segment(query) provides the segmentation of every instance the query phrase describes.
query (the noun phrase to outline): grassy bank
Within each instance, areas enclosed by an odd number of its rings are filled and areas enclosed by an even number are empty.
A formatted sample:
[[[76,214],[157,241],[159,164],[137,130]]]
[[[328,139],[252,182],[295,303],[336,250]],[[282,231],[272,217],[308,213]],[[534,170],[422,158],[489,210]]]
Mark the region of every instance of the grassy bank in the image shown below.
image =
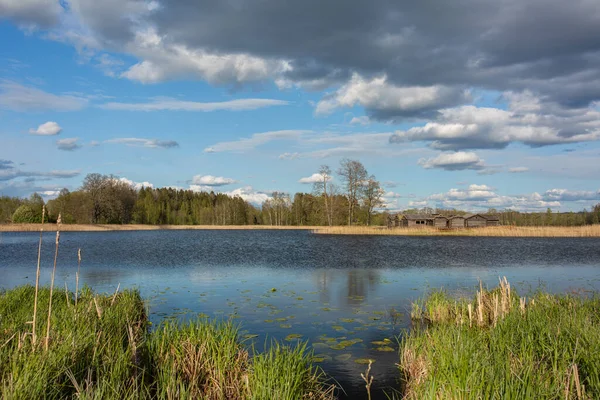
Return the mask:
[[[556,296],[540,293],[530,298],[519,298],[504,279],[499,288],[489,291],[481,289],[474,299],[456,299],[443,292],[433,293],[424,301],[413,306],[412,316],[417,327],[402,341],[400,370],[405,383],[405,394],[407,399],[585,399],[600,398],[600,299],[569,296]]]
[[[60,224],[60,231],[138,231],[161,230],[313,230],[319,227],[309,226],[281,226],[259,225],[153,225],[131,224],[122,225],[116,224]],[[0,224],[0,232],[38,232],[42,228],[42,224],[35,224]],[[46,231],[57,231],[57,224],[46,223],[43,226]]]
[[[48,311],[49,289],[40,289],[38,300],[37,337],[32,336],[32,319],[35,287],[25,286],[0,294],[0,399],[62,399],[67,398],[102,399],[273,399],[333,399],[333,389],[323,382],[323,376],[311,365],[310,355],[303,346],[287,347],[275,343],[263,354],[252,355],[239,339],[237,327],[229,323],[198,321],[184,325],[166,324],[149,333],[144,304],[137,291],[128,290],[112,295],[97,295],[86,288],[80,293],[76,305],[74,294],[63,290],[54,290],[48,349],[45,349],[46,316]]]
[[[345,235],[378,235],[401,236],[470,236],[493,237],[600,237],[600,225],[586,225],[588,226],[568,227],[527,227],[505,226],[459,229],[440,229],[432,227],[414,228],[396,228],[357,226],[321,227],[313,230],[313,233],[320,234]]]

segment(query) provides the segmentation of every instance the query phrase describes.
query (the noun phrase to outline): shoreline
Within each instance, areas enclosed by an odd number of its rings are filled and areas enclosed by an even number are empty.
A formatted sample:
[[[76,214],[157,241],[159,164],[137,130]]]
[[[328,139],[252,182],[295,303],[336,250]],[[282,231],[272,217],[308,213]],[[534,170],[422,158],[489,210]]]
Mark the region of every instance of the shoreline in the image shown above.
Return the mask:
[[[154,225],[132,224],[121,225],[119,224],[61,224],[60,231],[65,232],[92,232],[115,231],[142,231],[165,230],[314,230],[320,228],[316,226],[281,226],[259,225]],[[41,228],[45,231],[57,231],[57,224],[49,223],[42,224],[38,223],[32,224],[0,224],[0,232],[39,232]]]
[[[62,224],[60,230],[64,232],[94,232],[127,231],[183,230],[297,230],[310,231],[314,234],[321,235],[353,235],[382,236],[436,236],[501,237],[600,237],[600,225],[592,225],[568,227],[552,226],[503,226],[447,230],[430,227],[426,228],[389,228],[381,226],[336,226],[332,227],[320,226],[282,226],[260,225],[153,225],[131,224],[124,225],[114,224]],[[0,232],[38,232],[42,229],[49,232],[57,230],[57,224],[0,224]]]

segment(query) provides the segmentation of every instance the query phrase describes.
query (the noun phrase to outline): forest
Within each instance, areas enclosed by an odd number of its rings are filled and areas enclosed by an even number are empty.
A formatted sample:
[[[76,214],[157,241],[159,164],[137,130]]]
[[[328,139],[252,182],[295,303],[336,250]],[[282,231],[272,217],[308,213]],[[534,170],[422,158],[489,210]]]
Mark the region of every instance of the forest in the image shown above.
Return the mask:
[[[321,166],[318,174],[320,178],[313,184],[312,193],[297,193],[292,196],[281,192],[272,193],[269,199],[259,205],[252,204],[240,197],[214,192],[198,192],[183,189],[142,187],[138,190],[115,176],[93,173],[86,176],[80,189],[73,191],[63,188],[57,198],[45,202],[39,194],[34,193],[28,199],[0,196],[0,223],[34,223],[42,221],[42,208],[46,206],[45,222],[55,222],[59,214],[63,223],[92,224],[206,225],[336,226],[341,225],[385,225],[389,214],[385,209],[384,191],[374,175],[369,175],[365,167],[357,160],[343,159],[336,171],[340,182],[339,186],[332,182],[333,172],[329,166]],[[530,226],[579,226],[600,223],[600,203],[591,209],[575,212],[556,213],[549,209],[544,212],[525,213],[512,210],[490,209],[486,212],[499,215],[501,225]],[[405,213],[456,215],[466,214],[467,210],[422,208],[405,210]]]

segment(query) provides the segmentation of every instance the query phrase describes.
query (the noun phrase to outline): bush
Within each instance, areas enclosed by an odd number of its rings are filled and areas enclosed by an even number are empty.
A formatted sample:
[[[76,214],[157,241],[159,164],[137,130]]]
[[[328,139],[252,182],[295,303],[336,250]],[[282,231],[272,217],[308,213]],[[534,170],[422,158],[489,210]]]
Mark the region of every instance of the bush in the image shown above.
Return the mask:
[[[42,215],[42,210],[36,211],[31,206],[27,205],[22,205],[17,208],[13,214],[12,219],[12,223],[41,223]]]

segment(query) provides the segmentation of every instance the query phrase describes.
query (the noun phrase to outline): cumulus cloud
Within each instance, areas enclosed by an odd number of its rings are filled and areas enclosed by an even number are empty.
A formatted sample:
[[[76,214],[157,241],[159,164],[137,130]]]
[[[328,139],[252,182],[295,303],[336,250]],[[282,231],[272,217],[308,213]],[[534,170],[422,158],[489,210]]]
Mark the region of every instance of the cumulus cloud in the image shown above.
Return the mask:
[[[529,168],[525,167],[512,167],[507,170],[511,173],[523,173],[529,171]]]
[[[33,128],[29,130],[29,133],[35,135],[45,135],[43,136],[55,135],[59,134],[62,130],[62,129],[59,125],[59,124],[53,121],[49,121],[40,125],[39,125],[37,129],[33,129]]]
[[[334,178],[328,175],[324,177],[324,176],[318,173],[315,173],[310,176],[301,178],[298,182],[304,184],[311,184],[319,182],[323,182],[324,180],[329,181],[330,181]]]
[[[209,175],[195,175],[192,180],[192,184],[210,187],[215,187],[229,185],[237,182],[236,180],[231,178],[221,177]]]
[[[419,165],[426,169],[443,169],[448,171],[467,170],[482,170],[486,167],[484,161],[476,153],[470,152],[457,152],[453,153],[444,153],[434,158],[427,159],[423,158],[418,161]]]
[[[550,189],[544,193],[543,197],[545,200],[560,201],[571,201],[594,200],[600,200],[600,190],[594,191],[572,191],[565,189]]]
[[[600,111],[586,108],[567,110],[554,103],[543,103],[529,93],[518,96],[512,94],[507,98],[511,99],[508,110],[487,107],[465,106],[440,110],[438,116],[434,121],[402,131],[398,131],[390,137],[390,143],[400,143],[408,141],[429,141],[431,147],[444,150],[483,149],[502,149],[513,143],[521,143],[532,147],[600,140]]]
[[[282,100],[253,98],[245,99],[239,99],[221,102],[209,102],[205,103],[189,101],[185,101],[169,98],[154,98],[151,102],[141,103],[126,103],[110,102],[99,106],[100,108],[112,110],[137,111],[188,111],[207,112],[223,110],[234,111],[253,110],[266,107],[287,105],[290,103]]]
[[[81,148],[82,147],[78,142],[78,138],[63,138],[65,139],[60,139],[56,141],[57,147],[59,150],[68,151],[73,151]]]
[[[104,143],[109,143],[124,144],[128,146],[140,147],[155,148],[165,148],[165,149],[177,147],[179,146],[178,142],[171,140],[146,139],[144,138],[117,138],[104,141]]]
[[[268,195],[266,193],[254,190],[252,186],[246,186],[241,188],[235,189],[231,191],[225,192],[221,192],[230,196],[236,196],[240,197],[244,200],[256,205],[261,205],[265,201],[270,199],[271,197]]]
[[[562,206],[561,202],[557,197],[553,198],[547,195],[543,196],[536,192],[530,194],[516,195],[500,195],[492,188],[486,185],[470,185],[465,189],[450,189],[448,192],[435,194],[428,196],[426,200],[441,208],[459,208],[471,210],[487,210],[488,208],[503,209],[511,209],[521,211],[537,211],[544,210],[548,208],[558,209]],[[573,200],[565,198],[561,201],[572,201]]]
[[[358,117],[353,117],[350,122],[351,125],[356,125],[356,124],[365,126],[370,124],[371,122],[370,118],[367,116],[360,116]]]
[[[4,80],[0,82],[0,108],[21,112],[38,111],[75,111],[86,107],[88,103],[88,99],[80,96],[68,95],[57,95],[43,91],[34,87],[26,86],[13,82]]]
[[[424,86],[398,86],[388,81],[386,76],[378,77],[368,80],[355,73],[349,82],[341,87],[334,93],[326,97],[317,104],[315,112],[318,116],[328,114],[339,108],[346,107],[363,106],[370,117],[378,119],[392,119],[400,117],[425,117],[433,115],[440,108],[464,103],[470,100],[469,92],[463,89],[440,85]]]
[[[219,142],[204,149],[204,153],[225,152],[242,152],[250,150],[275,140],[292,140],[300,138],[303,134],[312,132],[313,131],[301,130],[282,130],[280,131],[272,131],[254,134],[248,138],[243,138],[235,141]]]
[[[59,2],[55,0],[0,0],[0,18],[9,18],[26,27],[35,26],[46,28],[55,25],[58,21],[62,9]]]
[[[140,182],[136,182],[131,180],[124,177],[118,179],[119,182],[122,182],[127,184],[136,190],[139,190],[143,188],[152,188],[155,186],[151,183],[146,181]]]

